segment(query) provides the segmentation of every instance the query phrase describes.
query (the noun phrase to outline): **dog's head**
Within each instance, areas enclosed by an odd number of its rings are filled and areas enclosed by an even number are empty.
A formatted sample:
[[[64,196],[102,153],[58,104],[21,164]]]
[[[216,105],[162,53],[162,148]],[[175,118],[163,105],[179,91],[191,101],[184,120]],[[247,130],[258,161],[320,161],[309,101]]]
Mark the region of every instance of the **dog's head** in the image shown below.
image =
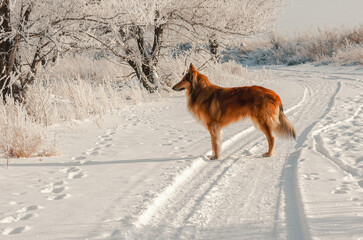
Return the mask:
[[[187,89],[189,94],[190,93],[191,93],[194,88],[196,80],[197,80],[197,71],[195,67],[191,64],[187,72],[181,80],[181,81],[174,86],[173,87],[172,89],[176,91],[181,91],[185,89]]]

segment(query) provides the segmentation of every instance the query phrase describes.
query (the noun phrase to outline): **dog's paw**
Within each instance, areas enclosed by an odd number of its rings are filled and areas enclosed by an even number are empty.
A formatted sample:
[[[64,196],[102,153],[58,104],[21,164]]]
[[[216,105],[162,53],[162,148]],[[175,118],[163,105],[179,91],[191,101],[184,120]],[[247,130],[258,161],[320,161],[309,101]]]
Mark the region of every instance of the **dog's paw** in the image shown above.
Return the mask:
[[[207,155],[207,158],[210,160],[217,160],[218,158],[218,156],[211,155]]]
[[[267,152],[262,155],[264,157],[270,157],[274,154]]]

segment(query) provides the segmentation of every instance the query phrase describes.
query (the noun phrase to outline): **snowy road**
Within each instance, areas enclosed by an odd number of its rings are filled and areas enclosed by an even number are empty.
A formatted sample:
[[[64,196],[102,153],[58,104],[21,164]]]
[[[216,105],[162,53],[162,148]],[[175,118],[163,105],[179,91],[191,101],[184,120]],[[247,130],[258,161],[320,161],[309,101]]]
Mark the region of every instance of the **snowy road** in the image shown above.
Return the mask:
[[[303,65],[295,67],[273,67],[271,80],[263,82],[263,86],[273,89],[281,96],[286,115],[296,128],[298,136],[296,142],[278,139],[274,156],[270,158],[260,157],[267,148],[267,142],[261,132],[255,130],[249,120],[233,125],[224,130],[224,140],[221,160],[210,161],[204,157],[210,150],[209,134],[192,117],[186,110],[186,101],[184,97],[165,98],[160,101],[125,108],[117,115],[106,117],[100,130],[90,123],[84,123],[81,130],[66,130],[59,134],[64,155],[52,158],[11,160],[10,169],[0,168],[0,227],[1,239],[249,239],[363,239],[363,69],[358,67],[344,67]]]

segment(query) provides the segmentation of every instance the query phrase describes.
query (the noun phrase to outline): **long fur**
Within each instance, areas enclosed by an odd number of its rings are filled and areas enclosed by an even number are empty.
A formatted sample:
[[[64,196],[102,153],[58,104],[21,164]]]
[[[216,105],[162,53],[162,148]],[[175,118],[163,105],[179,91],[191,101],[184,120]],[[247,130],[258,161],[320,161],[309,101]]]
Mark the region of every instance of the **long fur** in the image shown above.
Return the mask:
[[[296,139],[296,133],[294,128],[284,115],[282,103],[280,98],[274,91],[259,86],[224,88],[210,83],[207,77],[197,71],[191,63],[188,71],[179,83],[172,88],[177,91],[187,89],[188,105],[188,110],[210,131],[213,153],[212,159],[218,158],[219,154],[219,145],[222,128],[231,123],[247,117],[250,117],[255,125],[265,134],[269,145],[269,150],[263,156],[267,157],[272,156],[274,149],[274,139],[272,131],[283,137],[292,138]]]

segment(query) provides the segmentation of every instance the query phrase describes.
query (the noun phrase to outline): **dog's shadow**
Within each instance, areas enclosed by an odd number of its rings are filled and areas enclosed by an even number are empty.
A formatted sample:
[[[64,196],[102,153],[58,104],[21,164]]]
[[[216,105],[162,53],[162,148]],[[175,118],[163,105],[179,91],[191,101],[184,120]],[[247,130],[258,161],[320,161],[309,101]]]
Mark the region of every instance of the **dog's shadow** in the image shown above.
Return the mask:
[[[261,154],[252,153],[248,151],[244,151],[242,154],[237,156],[233,154],[225,156],[221,156],[220,158],[216,159],[212,159],[212,155],[201,155],[200,158],[205,162],[221,162],[231,160],[236,161],[246,159],[263,159],[267,158],[265,157]]]

